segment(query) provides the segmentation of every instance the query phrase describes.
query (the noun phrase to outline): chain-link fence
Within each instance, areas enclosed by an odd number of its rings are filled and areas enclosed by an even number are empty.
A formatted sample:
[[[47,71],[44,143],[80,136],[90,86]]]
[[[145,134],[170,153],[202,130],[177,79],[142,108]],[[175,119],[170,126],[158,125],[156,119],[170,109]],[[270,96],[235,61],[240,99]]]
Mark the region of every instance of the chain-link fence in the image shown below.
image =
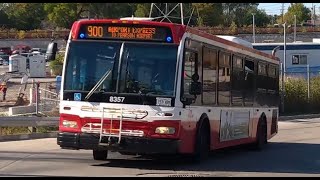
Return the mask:
[[[280,79],[280,89],[282,90],[283,96],[281,99],[281,112],[287,114],[310,113],[320,113],[320,67],[309,67],[309,64],[304,67],[287,68],[286,71],[283,75],[284,83],[282,83],[282,73]]]
[[[26,112],[18,115],[36,114],[46,116],[59,116],[59,85],[56,80],[52,80],[48,82],[38,82],[28,83],[22,86],[21,83],[16,81],[9,81],[7,84],[7,91],[4,99],[2,90],[0,93],[0,112],[6,114],[9,112],[9,108],[12,107],[22,106],[29,110]]]
[[[36,111],[35,113],[39,115],[40,114],[47,116],[59,116],[59,87],[57,87],[57,83],[55,80],[54,82],[50,82],[34,83],[34,87],[31,91],[35,93],[33,97],[32,102],[36,107]]]

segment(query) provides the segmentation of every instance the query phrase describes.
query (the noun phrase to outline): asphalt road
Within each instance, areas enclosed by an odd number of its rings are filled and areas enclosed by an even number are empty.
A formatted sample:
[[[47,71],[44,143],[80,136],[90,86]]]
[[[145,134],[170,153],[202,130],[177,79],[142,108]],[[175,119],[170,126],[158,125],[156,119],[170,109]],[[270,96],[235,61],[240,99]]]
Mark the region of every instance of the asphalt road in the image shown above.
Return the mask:
[[[252,151],[245,147],[230,148],[226,150],[214,152],[208,160],[200,164],[192,164],[181,159],[173,158],[164,158],[160,160],[153,160],[130,156],[124,156],[117,153],[109,153],[110,160],[106,161],[98,161],[92,160],[92,155],[91,151],[83,150],[78,151],[74,150],[62,150],[56,144],[56,139],[45,139],[10,142],[0,142],[0,176],[320,176],[320,119],[290,121],[288,122],[279,122],[279,134],[271,140],[266,149],[260,152]]]

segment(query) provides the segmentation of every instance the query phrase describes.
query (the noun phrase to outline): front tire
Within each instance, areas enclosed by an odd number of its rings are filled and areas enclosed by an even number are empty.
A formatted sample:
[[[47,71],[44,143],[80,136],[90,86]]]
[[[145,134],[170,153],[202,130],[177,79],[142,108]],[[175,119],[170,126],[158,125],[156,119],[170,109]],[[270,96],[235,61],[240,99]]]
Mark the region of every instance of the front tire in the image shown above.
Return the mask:
[[[265,121],[263,120],[261,121],[260,121],[257,128],[257,133],[256,138],[257,136],[257,141],[255,142],[254,147],[255,150],[259,150],[259,151],[263,149],[263,147],[264,149],[267,143],[267,125]]]
[[[199,130],[199,131],[197,134],[195,146],[195,152],[192,158],[194,162],[198,163],[208,158],[210,150],[210,143],[208,129],[207,129],[208,127],[203,124]]]
[[[108,155],[108,150],[106,150],[94,149],[93,152],[93,159],[96,160],[106,160]]]

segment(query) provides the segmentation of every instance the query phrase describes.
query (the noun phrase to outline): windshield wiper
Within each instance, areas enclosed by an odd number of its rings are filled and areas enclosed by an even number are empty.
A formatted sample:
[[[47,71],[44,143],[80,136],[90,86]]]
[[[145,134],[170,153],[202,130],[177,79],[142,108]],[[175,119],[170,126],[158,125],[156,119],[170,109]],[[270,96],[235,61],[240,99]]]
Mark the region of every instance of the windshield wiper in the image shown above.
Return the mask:
[[[100,79],[95,85],[89,92],[85,98],[85,100],[88,100],[92,95],[99,87],[111,73],[112,69],[108,69],[108,70]]]

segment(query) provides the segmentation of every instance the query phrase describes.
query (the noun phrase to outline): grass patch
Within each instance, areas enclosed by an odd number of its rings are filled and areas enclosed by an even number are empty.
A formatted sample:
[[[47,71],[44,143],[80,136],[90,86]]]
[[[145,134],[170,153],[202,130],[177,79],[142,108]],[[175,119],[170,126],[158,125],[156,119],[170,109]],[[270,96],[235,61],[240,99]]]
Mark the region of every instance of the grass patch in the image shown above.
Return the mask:
[[[29,129],[27,128],[29,127],[0,127],[2,129],[0,130],[1,134],[0,135],[12,135],[25,134],[29,134],[31,133]],[[37,127],[36,129],[36,133],[48,133],[58,131],[58,127]]]

